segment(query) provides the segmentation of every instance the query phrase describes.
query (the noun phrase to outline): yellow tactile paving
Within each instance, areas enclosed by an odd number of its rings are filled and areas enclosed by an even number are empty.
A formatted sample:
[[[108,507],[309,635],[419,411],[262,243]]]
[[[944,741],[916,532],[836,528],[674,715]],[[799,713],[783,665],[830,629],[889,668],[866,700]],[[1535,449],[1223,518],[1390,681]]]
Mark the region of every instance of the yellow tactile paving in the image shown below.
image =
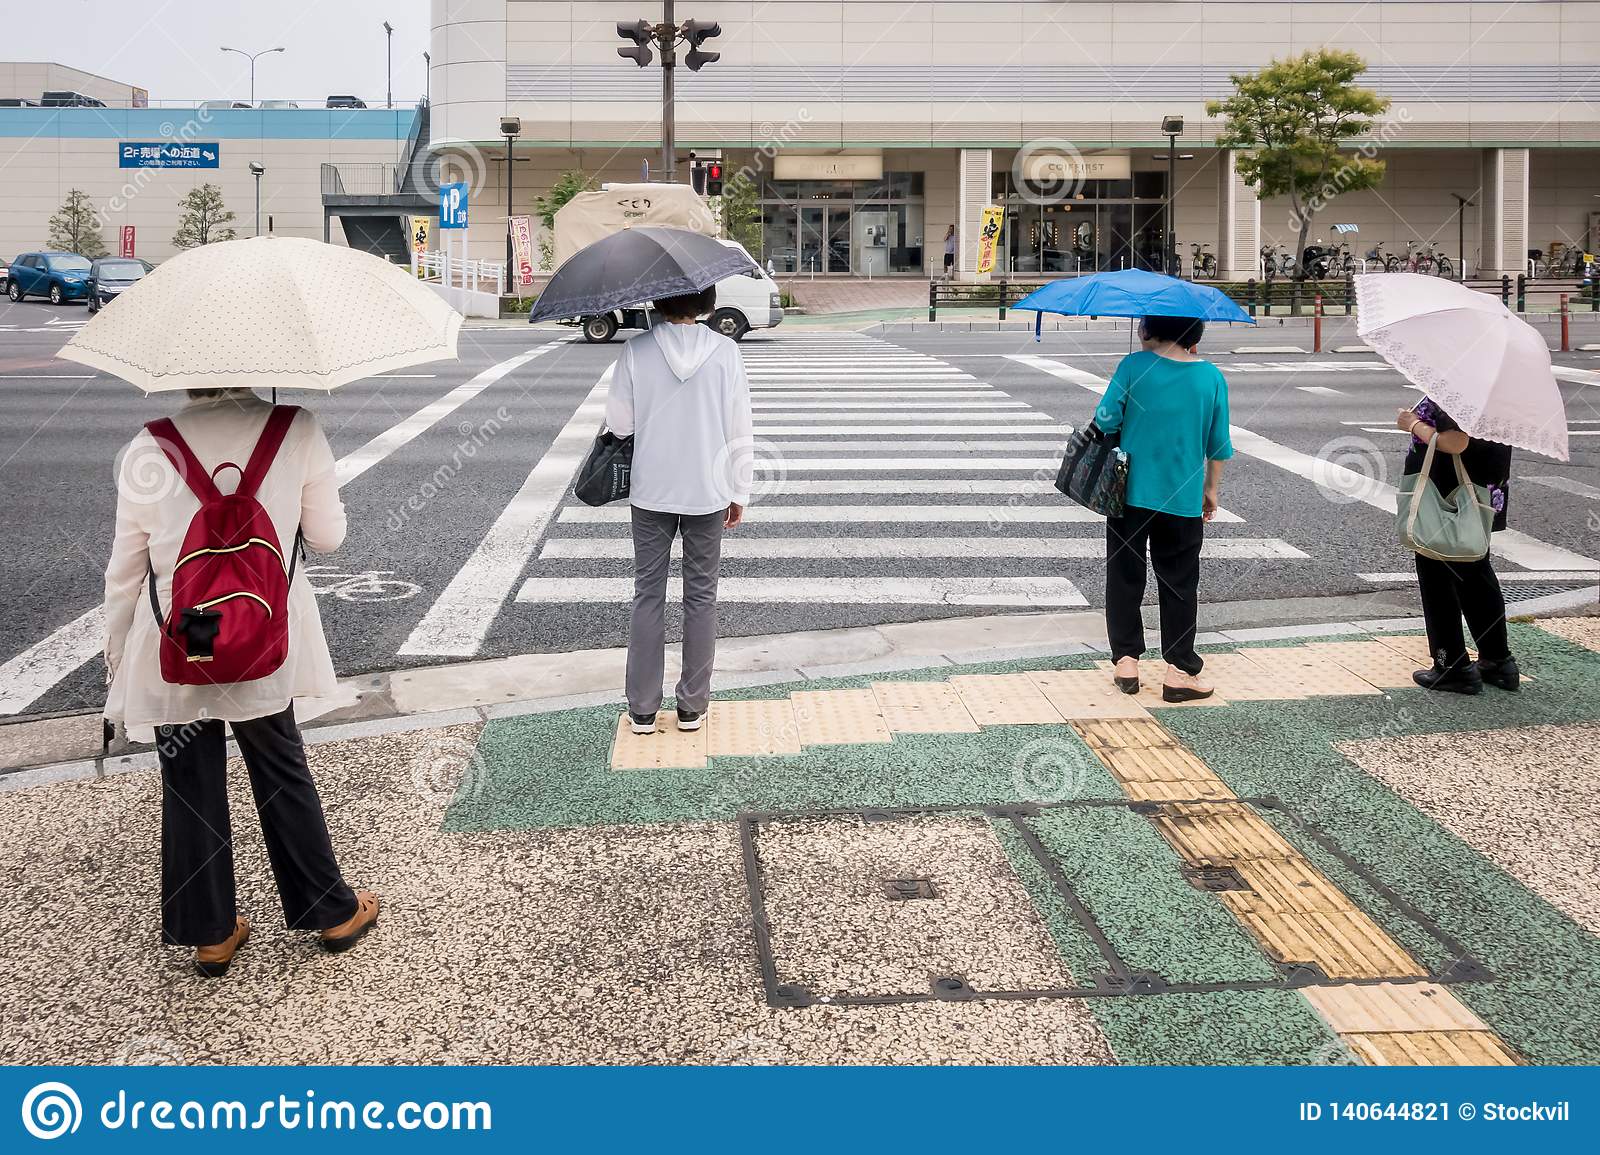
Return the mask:
[[[1166,748],[1180,747],[1180,743],[1173,734],[1154,719],[1111,719],[1095,721],[1082,721],[1073,724],[1073,728],[1084,740],[1089,747],[1097,752],[1112,750]]]
[[[1176,805],[1165,807],[1154,818],[1157,826],[1182,857],[1195,866],[1228,866],[1258,858],[1299,858],[1298,852],[1269,824],[1244,803],[1215,805]]]
[[[872,688],[885,724],[891,733],[971,733],[979,731],[979,727],[967,710],[955,689],[947,682],[907,682],[874,683]]]
[[[1417,669],[1431,666],[1433,661],[1426,636],[1422,635],[1377,634],[1373,636],[1375,640],[1401,654],[1413,664],[1412,668]]]
[[[1024,673],[992,675],[956,675],[949,680],[971,716],[980,726],[1003,725],[1060,724],[1064,719],[1034,682]]]
[[[1334,1030],[1342,1035],[1366,1033],[1484,1031],[1490,1030],[1478,1017],[1446,988],[1432,983],[1398,984],[1373,984],[1304,988],[1305,997]]]
[[[1202,676],[1215,686],[1218,695],[1228,701],[1273,700],[1303,699],[1313,696],[1313,687],[1296,679],[1269,672],[1240,653],[1218,653],[1205,655],[1206,664]]]
[[[1364,913],[1353,911],[1305,914],[1281,913],[1241,915],[1240,920],[1258,939],[1272,956],[1286,963],[1316,963],[1329,978],[1342,979],[1425,976],[1427,971]]]
[[[1202,798],[1233,798],[1232,792],[1205,764],[1180,746],[1142,749],[1106,750],[1097,752],[1130,797],[1140,800],[1172,801]]]
[[[1162,679],[1165,667],[1158,664],[1143,671],[1139,693],[1133,697],[1148,709],[1190,708],[1227,705],[1227,700],[1219,691],[1208,698],[1179,703],[1167,703],[1162,696]],[[1109,679],[1114,663],[1102,660],[1096,663],[1097,668],[1104,671]],[[1211,680],[1209,667],[1202,675],[1203,680]]]
[[[1414,688],[1412,673],[1422,666],[1395,647],[1374,640],[1369,641],[1318,642],[1309,644],[1306,648],[1324,656],[1375,686],[1384,689]]]
[[[1134,696],[1125,694],[1116,688],[1105,672],[1097,670],[1078,670],[1074,671],[1031,671],[1028,676],[1058,712],[1067,720],[1118,718],[1150,718],[1149,713]]]
[[[1246,658],[1275,678],[1289,679],[1308,688],[1314,696],[1348,696],[1381,694],[1380,689],[1327,657],[1305,646],[1253,647],[1239,651]]]
[[[1123,781],[1119,783],[1127,797],[1134,801],[1163,802],[1179,802],[1199,799],[1212,800],[1224,800],[1236,797],[1224,783],[1214,779],[1169,781],[1154,780],[1146,781]]]
[[[1354,1053],[1369,1065],[1443,1066],[1520,1066],[1520,1060],[1512,1050],[1490,1030],[1479,1031],[1461,1031],[1362,1033],[1343,1035],[1344,1040]]]
[[[872,690],[867,688],[825,691],[796,691],[791,698],[802,744],[806,746],[890,743],[892,739]]]
[[[633,770],[705,768],[707,764],[707,735],[704,725],[700,730],[687,733],[676,730],[676,712],[663,710],[658,713],[656,733],[637,736],[631,733],[627,714],[620,715],[612,747],[611,767],[615,770]]]
[[[762,757],[800,754],[802,750],[799,731],[792,702],[788,698],[772,700],[724,701],[713,702],[708,713],[707,753],[712,756],[739,756]]]
[[[1305,860],[1260,858],[1237,863],[1233,866],[1251,889],[1242,891],[1220,891],[1217,896],[1236,914],[1305,913],[1327,913],[1357,910],[1353,902],[1329,880]]]

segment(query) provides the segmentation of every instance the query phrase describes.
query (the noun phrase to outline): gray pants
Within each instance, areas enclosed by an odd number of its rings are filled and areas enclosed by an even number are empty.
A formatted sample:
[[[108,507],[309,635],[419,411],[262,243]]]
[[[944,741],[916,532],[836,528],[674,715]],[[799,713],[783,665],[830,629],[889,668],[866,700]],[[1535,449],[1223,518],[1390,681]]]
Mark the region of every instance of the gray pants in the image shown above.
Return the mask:
[[[635,585],[626,676],[626,693],[631,714],[654,715],[662,704],[665,654],[665,603],[672,542],[680,532],[683,540],[683,602],[685,614],[682,673],[676,689],[677,709],[703,714],[708,705],[717,634],[716,602],[724,515],[722,511],[692,516],[631,508],[635,561]]]

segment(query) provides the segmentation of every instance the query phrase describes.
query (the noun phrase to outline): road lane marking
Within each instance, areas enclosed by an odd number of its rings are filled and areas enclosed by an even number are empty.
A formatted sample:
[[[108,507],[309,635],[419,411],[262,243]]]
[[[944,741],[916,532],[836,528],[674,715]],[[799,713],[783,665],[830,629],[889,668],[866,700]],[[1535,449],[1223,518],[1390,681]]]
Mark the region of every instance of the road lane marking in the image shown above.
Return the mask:
[[[1518,480],[1534,483],[1575,496],[1579,496],[1592,500],[1600,500],[1600,489],[1568,478],[1559,476],[1540,475],[1538,476],[1522,476]]]
[[[1230,426],[1230,436],[1235,450],[1304,478],[1339,500],[1362,502],[1393,516],[1397,507],[1397,490],[1385,482],[1272,441],[1239,426]],[[1491,553],[1527,570],[1561,571],[1576,570],[1600,565],[1595,559],[1540,541],[1520,531],[1509,528],[1491,535]],[[1093,392],[1103,393],[1107,381],[1067,366],[1041,364],[1033,366],[1066,380],[1072,380]],[[1013,355],[1013,359],[1048,363],[1048,358]]]
[[[769,425],[757,423],[755,433],[770,437],[831,435],[876,435],[893,436],[914,435],[921,436],[936,435],[999,434],[1058,435],[1065,437],[1073,431],[1069,425],[1029,425],[1025,426],[1005,425],[969,424],[964,423],[949,425],[905,425],[899,424],[867,425]],[[799,420],[814,420],[813,415]],[[765,415],[768,420],[773,420],[773,415]]]
[[[1035,410],[985,411],[981,413],[913,410],[898,411],[891,409],[855,410],[836,413],[824,410],[793,411],[786,408],[780,412],[761,410],[758,421],[775,422],[793,421],[810,422],[838,421],[843,422],[879,421],[892,423],[889,428],[906,421],[939,422],[954,423],[959,427],[970,421],[1032,423],[1053,421],[1048,414]]]
[[[774,447],[782,452],[812,451],[817,452],[981,452],[985,451],[1016,452],[1061,452],[1063,447],[1060,441],[1024,441],[1004,440],[982,441],[898,441],[891,436],[869,441],[774,441]]]
[[[102,651],[106,622],[103,604],[96,606],[0,666],[0,715],[17,714]],[[336,476],[341,487],[445,417],[503,375],[554,347],[548,344],[499,363],[336,462]],[[424,415],[432,415],[424,424]]]
[[[1328,387],[1320,386],[1298,386],[1298,390],[1312,395],[1341,397],[1349,395],[1340,390]]]
[[[942,578],[826,577],[808,578],[721,578],[718,587],[719,603],[858,604],[1084,607],[1089,603],[1073,583],[1061,578]],[[517,601],[550,604],[624,603],[632,600],[634,581],[630,578],[528,579],[517,593]],[[667,598],[681,601],[681,575],[669,577]]]
[[[607,397],[615,365],[609,366],[578,407],[465,563],[460,568],[398,651],[401,656],[472,656],[477,653],[540,538],[569,491],[575,475],[603,421]],[[628,508],[616,511],[628,516]]]
[[[372,439],[337,463],[336,474],[341,488],[422,434],[508,374],[558,347],[556,342],[540,346],[491,366],[469,380]]]
[[[1557,379],[1573,383],[1595,386],[1600,386],[1600,372],[1562,366],[1554,366],[1552,372]]]
[[[1103,522],[1102,516],[1079,505],[1026,506],[924,505],[843,505],[839,506],[789,505],[761,502],[750,507],[749,519],[752,524],[890,523],[954,523],[1003,525],[1008,522],[1036,524],[1083,524]],[[626,524],[631,521],[631,511],[627,506],[590,508],[573,506],[562,509],[559,520],[564,525],[589,525]],[[1242,517],[1220,510],[1214,520],[1218,523],[1240,523]]]
[[[1496,576],[1500,582],[1593,582],[1600,577],[1600,566],[1588,570],[1554,571],[1497,572]],[[1381,573],[1362,573],[1357,575],[1363,580],[1376,584],[1414,583],[1417,579],[1416,571],[1398,571]]]
[[[721,556],[725,559],[837,560],[882,558],[911,559],[929,558],[982,559],[993,557],[1040,559],[1097,559],[1105,557],[1106,546],[1103,538],[938,537],[872,538],[802,537],[764,538],[729,536],[723,540]],[[633,558],[633,543],[625,537],[609,538],[559,538],[546,541],[539,560],[620,560]],[[1217,559],[1278,559],[1309,560],[1309,555],[1277,538],[1214,538],[1203,543],[1202,557]],[[682,559],[682,542],[674,542],[672,557]],[[751,517],[759,517],[759,506],[751,508]]]

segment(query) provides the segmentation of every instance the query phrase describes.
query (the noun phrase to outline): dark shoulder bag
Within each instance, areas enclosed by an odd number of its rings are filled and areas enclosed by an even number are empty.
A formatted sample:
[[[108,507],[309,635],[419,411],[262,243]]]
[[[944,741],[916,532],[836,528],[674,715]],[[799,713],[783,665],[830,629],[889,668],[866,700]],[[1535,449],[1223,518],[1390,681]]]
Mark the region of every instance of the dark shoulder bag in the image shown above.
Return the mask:
[[[596,438],[592,448],[578,471],[574,487],[575,496],[585,504],[597,507],[629,498],[634,441],[632,436],[620,437],[604,429]]]
[[[1069,437],[1062,462],[1054,486],[1066,496],[1093,511],[1107,517],[1121,516],[1125,512],[1129,462],[1127,455],[1120,447],[1120,434],[1105,435],[1092,422],[1085,427],[1073,430]]]

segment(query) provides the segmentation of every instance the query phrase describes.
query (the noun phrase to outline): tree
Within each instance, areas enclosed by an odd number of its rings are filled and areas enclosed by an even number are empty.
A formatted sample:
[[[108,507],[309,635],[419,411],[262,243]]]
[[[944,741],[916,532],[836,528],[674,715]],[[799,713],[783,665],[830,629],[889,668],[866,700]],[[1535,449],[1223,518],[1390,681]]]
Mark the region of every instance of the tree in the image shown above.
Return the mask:
[[[91,259],[106,256],[108,251],[101,235],[95,210],[87,195],[80,189],[74,188],[69,190],[61,207],[49,220],[49,244],[56,249],[78,253]]]
[[[763,244],[763,225],[758,186],[745,172],[741,171],[725,181],[721,200],[724,230],[728,238],[738,242],[759,259]]]
[[[191,189],[180,203],[180,219],[178,229],[172,239],[173,246],[182,249],[188,249],[212,243],[235,239],[235,231],[230,226],[236,215],[225,207],[220,189],[216,184],[207,183]]]
[[[553,234],[556,214],[571,200],[580,193],[587,191],[592,187],[592,179],[580,170],[568,170],[559,174],[547,194],[536,198],[535,211],[543,227],[539,240],[542,268],[548,272],[554,264],[554,251]]]
[[[1340,193],[1374,188],[1383,181],[1385,162],[1373,158],[1378,146],[1369,141],[1352,151],[1349,143],[1372,132],[1372,118],[1388,110],[1390,101],[1353,83],[1367,66],[1359,53],[1323,48],[1270,64],[1256,73],[1230,76],[1235,92],[1225,100],[1207,102],[1207,114],[1226,118],[1216,138],[1217,147],[1239,150],[1238,174],[1263,197],[1287,196],[1292,210],[1290,225],[1298,228],[1296,266],[1304,276],[1304,253],[1313,215]]]

